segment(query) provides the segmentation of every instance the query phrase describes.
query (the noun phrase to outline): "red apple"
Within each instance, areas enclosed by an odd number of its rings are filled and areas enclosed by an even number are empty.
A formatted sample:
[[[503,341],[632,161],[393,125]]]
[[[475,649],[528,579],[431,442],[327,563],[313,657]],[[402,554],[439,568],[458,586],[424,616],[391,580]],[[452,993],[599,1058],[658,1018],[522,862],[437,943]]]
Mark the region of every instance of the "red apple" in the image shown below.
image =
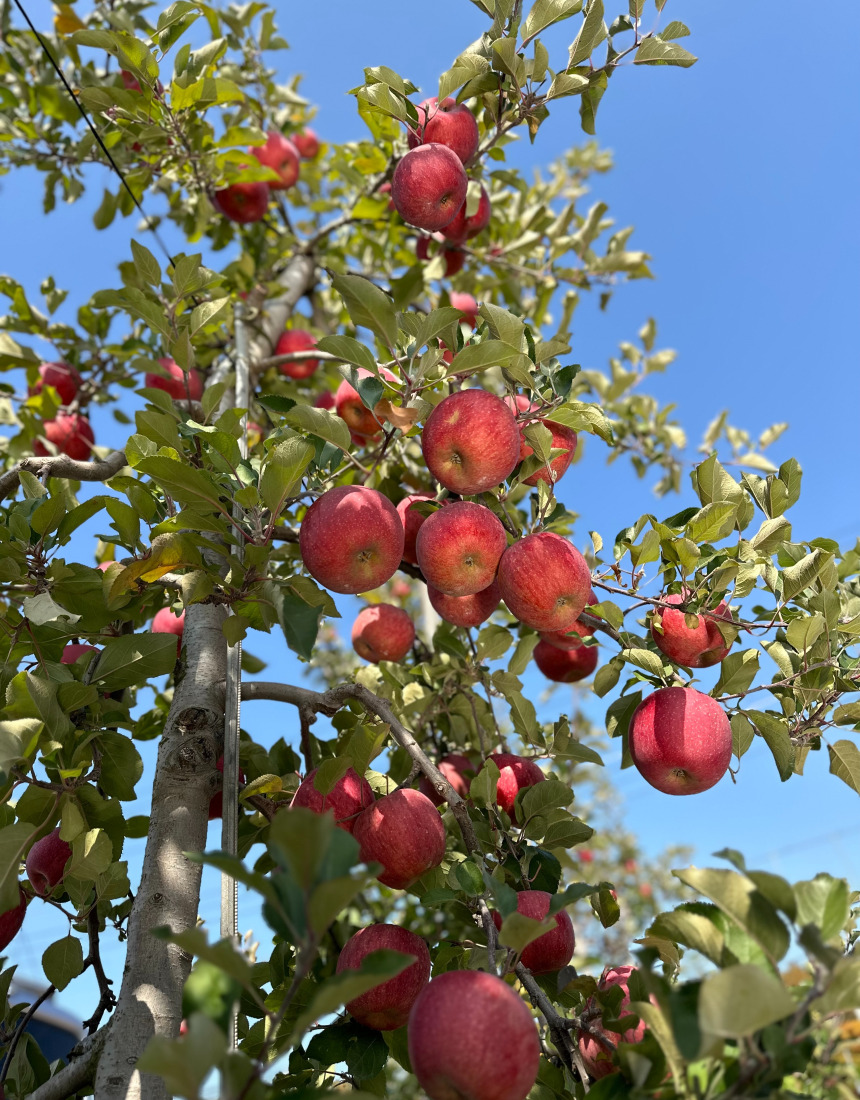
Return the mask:
[[[399,926],[387,924],[373,924],[358,931],[347,941],[339,955],[336,968],[337,973],[359,969],[364,958],[373,951],[388,949],[415,956],[415,961],[397,975],[345,1004],[346,1009],[354,1019],[365,1026],[382,1031],[393,1030],[406,1025],[413,1004],[429,980],[431,967],[430,955],[425,941],[415,934]]]
[[[440,230],[453,220],[466,198],[467,176],[457,155],[444,145],[434,143],[422,145],[409,151],[398,163],[393,176],[391,194],[397,211],[406,222],[429,232]]]
[[[284,332],[280,337],[275,348],[275,355],[283,355],[315,348],[317,342],[315,337],[304,329],[291,329]],[[312,376],[319,366],[319,359],[311,357],[299,359],[281,364],[278,368],[281,374],[294,379],[303,379]]]
[[[27,906],[27,898],[22,887],[19,886],[19,900],[17,905],[0,914],[0,952],[4,951],[17,934],[23,923]]]
[[[120,76],[125,90],[140,93],[142,89],[138,80],[134,77],[132,73],[126,70],[120,70]]]
[[[408,1048],[411,1065],[421,1087],[431,1100],[524,1100],[536,1082],[540,1058],[540,1044],[535,1022],[527,1006],[515,991],[495,975],[475,970],[453,970],[437,975],[419,995],[410,1014],[408,1030]]]
[[[59,826],[38,841],[31,848],[26,858],[25,869],[32,888],[37,895],[44,897],[49,895],[56,886],[62,882],[65,867],[72,853],[71,846],[60,837]]]
[[[301,553],[306,569],[321,585],[335,592],[354,594],[374,589],[391,578],[401,563],[404,543],[403,527],[395,508],[381,492],[361,486],[336,486],[318,498],[306,513],[301,525],[299,543]]]
[[[374,803],[374,794],[367,781],[350,767],[328,794],[324,795],[313,786],[318,769],[311,770],[302,781],[291,803],[291,807],[299,807],[306,808],[317,814],[330,812],[334,815],[337,827],[352,834],[360,813]]]
[[[312,129],[307,128],[302,131],[293,135],[292,141],[299,154],[302,159],[308,160],[316,158],[320,150],[320,143],[317,135]]]
[[[213,203],[215,209],[230,220],[240,224],[248,224],[260,221],[266,214],[268,209],[270,193],[269,185],[262,181],[247,181],[235,183],[213,193]]]
[[[449,148],[464,165],[472,159],[478,149],[479,133],[476,118],[465,104],[458,105],[452,96],[445,98],[440,104],[436,96],[423,101],[417,108],[419,124],[417,132],[410,130],[407,136],[410,149],[431,143],[438,143]]]
[[[28,390],[31,395],[36,395],[42,392],[44,386],[50,386],[55,389],[63,405],[69,405],[75,398],[82,384],[83,380],[78,371],[71,365],[65,362],[47,362],[40,365],[38,372],[40,377],[38,381]]]
[[[99,653],[99,648],[90,645],[69,643],[64,648],[61,655],[61,663],[67,665],[74,663],[85,654],[90,653]]]
[[[444,258],[445,266],[445,277],[449,278],[461,271],[465,263],[466,255],[461,249],[446,247],[433,251]],[[416,239],[416,257],[422,261],[426,261],[430,254],[430,243],[433,238],[422,236]]]
[[[586,605],[591,593],[591,576],[584,558],[569,541],[554,533],[544,532],[528,535],[508,547],[499,563],[498,580],[503,599],[514,616],[528,627],[540,631],[564,631],[570,628]]]
[[[552,432],[551,449],[564,449],[564,453],[550,459],[549,470],[545,464],[523,481],[530,486],[536,486],[540,480],[553,485],[567,472],[575,453],[577,444],[577,433],[571,429],[552,421],[538,418],[537,422],[542,424]],[[520,422],[521,443],[520,460],[523,460],[533,454],[533,449],[526,439],[525,432],[526,423]]]
[[[581,861],[588,864],[593,862],[594,858],[593,854],[590,850],[586,849],[582,849],[579,853],[579,857]]]
[[[211,798],[208,811],[208,820],[222,819],[223,815],[223,790],[219,790]],[[224,766],[224,758],[221,754],[216,763],[216,768],[223,776]],[[244,772],[240,766],[238,774],[240,782],[244,783],[246,778]]]
[[[353,625],[351,637],[353,647],[359,656],[373,664],[383,660],[399,662],[407,655],[415,640],[415,630],[411,618],[404,610],[391,604],[380,604],[362,608]]]
[[[381,434],[382,426],[374,412],[364,405],[358,392],[345,378],[341,383],[335,395],[335,406],[337,413],[347,424],[355,442],[355,436],[362,437],[357,441],[359,445],[364,445],[368,438],[373,438]],[[397,381],[394,375],[386,369],[380,369],[380,376],[392,383]],[[364,368],[359,368],[357,372],[359,379],[373,376],[372,372]]]
[[[472,502],[458,501],[438,510],[428,517],[420,528],[416,540],[416,554],[419,567],[428,584],[448,596],[468,596],[484,591],[493,583],[500,559],[507,546],[507,537],[503,525],[488,508]]]
[[[494,581],[490,586],[474,594],[463,596],[449,596],[428,583],[427,587],[428,597],[432,606],[443,620],[461,628],[475,627],[488,620],[500,603],[501,596],[498,584]]]
[[[415,493],[405,497],[397,504],[397,511],[403,525],[405,535],[403,559],[411,564],[417,564],[416,548],[415,544],[418,532],[426,517],[412,507],[412,503],[434,500],[433,495],[428,493]]]
[[[412,593],[412,587],[410,583],[401,579],[395,579],[392,583],[392,595],[396,598],[404,600],[409,598]]]
[[[546,779],[544,773],[534,761],[510,753],[494,753],[488,758],[496,764],[500,771],[500,777],[497,784],[497,803],[509,816],[513,816],[514,803],[517,795],[520,790],[534,785]]]
[[[603,1045],[596,1036],[580,1031],[579,1036],[579,1049],[585,1068],[593,1078],[600,1079],[618,1071],[612,1062],[613,1051]],[[620,1043],[641,1043],[647,1029],[646,1024],[642,1020],[635,1026],[620,1034],[603,1028],[600,1007],[594,998],[589,998],[583,1016],[590,1021],[590,1027],[604,1036],[616,1047]],[[605,970],[598,984],[598,989],[601,993],[614,986],[621,986],[624,992],[616,1017],[620,1019],[629,1014],[626,1010],[630,1002],[628,984],[635,967],[621,966]]]
[[[540,641],[536,647],[533,654],[536,665],[546,678],[552,681],[563,683],[572,683],[584,679],[594,672],[598,659],[597,646],[581,646],[577,648],[561,649],[546,641]]]
[[[543,974],[557,971],[568,964],[573,956],[575,945],[575,935],[570,916],[565,910],[561,910],[553,916],[556,927],[533,941],[525,947],[520,956],[521,963],[534,974]],[[551,894],[538,890],[526,890],[517,893],[517,912],[532,919],[543,920],[547,918],[552,898]],[[493,910],[493,920],[499,930],[502,925],[502,916]]]
[[[478,316],[478,302],[472,295],[464,292],[451,291],[449,295],[450,305],[461,312],[463,316],[463,320],[467,322],[472,329],[476,328]]]
[[[464,799],[468,797],[471,780],[476,774],[476,766],[469,758],[461,754],[451,753],[442,758],[438,765],[438,769],[458,794]],[[445,797],[437,792],[431,781],[423,774],[419,781],[419,790],[429,798],[436,806],[440,806],[447,801]]]
[[[455,393],[440,401],[427,418],[422,435],[422,447],[425,460],[433,476],[446,488],[462,496],[474,495],[498,486],[510,475],[519,461],[520,437],[514,415],[501,398],[483,389],[467,389]]]
[[[329,409],[335,408],[335,395],[329,391],[325,391],[318,395],[314,402],[314,407]]]
[[[406,888],[427,872],[441,863],[445,855],[446,839],[445,829],[438,811],[428,797],[416,790],[404,787],[382,798],[363,811],[356,820],[353,832],[360,845],[360,858],[364,863],[377,862],[382,864],[384,869],[377,877],[380,882],[389,887],[400,889]]]
[[[177,614],[171,607],[166,607],[159,610],[152,619],[151,633],[161,633],[177,635],[177,657],[181,651],[185,619],[185,610]]]
[[[722,661],[731,648],[731,643],[726,643],[715,620],[731,621],[732,617],[728,605],[723,600],[713,612],[697,614],[697,626],[688,627],[683,606],[689,597],[688,592],[661,596],[662,601],[673,606],[653,609],[650,624],[650,633],[658,648],[673,662],[689,668],[709,667]]]
[[[146,387],[158,389],[165,392],[175,400],[190,400],[199,401],[203,392],[203,382],[199,373],[193,369],[187,373],[171,358],[159,358],[158,362],[167,374],[146,373],[144,383]]]
[[[470,216],[467,215],[467,206],[465,202],[454,218],[442,231],[444,237],[453,243],[460,244],[476,236],[486,228],[490,221],[491,215],[491,205],[489,197],[482,185],[478,206],[474,214]]]
[[[732,751],[732,735],[730,723],[723,709],[716,700],[692,688],[670,687],[660,689],[645,698],[634,711],[629,728],[628,743],[633,763],[649,784],[664,793],[676,795],[695,794],[712,788],[722,777],[729,767]]]
[[[391,211],[395,210],[395,206],[393,201],[390,197],[391,189],[391,182],[387,181],[380,185],[376,192],[381,195],[389,195],[388,204],[388,210]]]
[[[91,448],[95,441],[91,426],[87,418],[77,413],[67,414],[59,412],[55,420],[44,421],[44,438],[60,452],[75,460],[84,461],[91,457]],[[36,456],[45,457],[50,453],[40,437],[34,441],[33,449]]]
[[[248,151],[260,164],[273,170],[279,179],[266,182],[270,190],[286,190],[294,186],[299,177],[300,165],[300,153],[296,146],[281,133],[269,131],[264,145],[249,147]]]
[[[582,645],[582,639],[594,635],[591,627],[584,624],[581,619],[577,619],[567,631],[540,631],[540,639],[560,649],[579,649]],[[599,601],[595,593],[591,590],[586,607],[596,605]]]

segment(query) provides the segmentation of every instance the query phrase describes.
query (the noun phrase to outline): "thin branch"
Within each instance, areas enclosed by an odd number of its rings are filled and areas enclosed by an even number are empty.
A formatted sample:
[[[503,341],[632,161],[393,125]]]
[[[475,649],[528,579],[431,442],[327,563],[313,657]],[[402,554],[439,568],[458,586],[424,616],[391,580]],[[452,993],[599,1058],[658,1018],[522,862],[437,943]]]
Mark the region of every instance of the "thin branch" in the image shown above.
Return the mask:
[[[72,459],[65,455],[50,457],[28,457],[23,459],[7,472],[0,476],[0,502],[15,491],[20,481],[20,473],[23,469],[40,479],[47,477],[66,478],[81,481],[106,481],[117,474],[127,463],[125,453],[121,451],[114,451],[104,459],[91,462]]]
[[[89,1035],[94,1034],[98,1028],[104,1013],[113,1009],[116,1004],[116,998],[111,988],[112,980],[107,978],[103,966],[100,955],[99,927],[97,907],[95,905],[88,914],[87,925],[89,948],[89,954],[84,964],[84,968],[91,965],[96,976],[100,992],[100,999],[93,1014],[88,1020],[84,1021],[82,1026],[87,1029]]]
[[[43,1003],[57,990],[54,984],[50,984],[37,999],[32,1002],[21,1016],[16,1026],[9,1045],[0,1075],[0,1094],[2,1094],[3,1083],[6,1079],[17,1047],[29,1023]]]
[[[108,1033],[109,1025],[91,1036],[87,1036],[70,1054],[68,1064],[42,1085],[35,1089],[29,1096],[29,1100],[67,1100],[93,1081],[96,1066]]]
[[[552,1041],[562,1058],[571,1069],[575,1064],[580,1074],[585,1092],[589,1089],[588,1077],[582,1065],[576,1045],[565,1026],[566,1020],[557,1013],[552,1003],[535,980],[531,973],[522,963],[518,963],[515,968],[516,975],[528,993],[533,1004],[542,1014],[546,1020]]]

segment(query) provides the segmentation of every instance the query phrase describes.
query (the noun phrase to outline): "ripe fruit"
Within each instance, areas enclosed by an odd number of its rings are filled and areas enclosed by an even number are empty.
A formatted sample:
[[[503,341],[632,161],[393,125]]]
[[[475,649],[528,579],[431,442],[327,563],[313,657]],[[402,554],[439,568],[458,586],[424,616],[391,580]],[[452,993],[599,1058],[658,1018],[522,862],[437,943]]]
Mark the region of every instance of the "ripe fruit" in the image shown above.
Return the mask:
[[[445,263],[445,277],[449,278],[461,271],[465,263],[466,255],[461,249],[444,246],[434,251],[434,255],[441,255]],[[416,239],[416,257],[422,261],[426,261],[430,256],[430,244],[433,238],[422,236]]]
[[[537,418],[537,422],[549,429],[552,434],[551,449],[564,449],[564,454],[558,455],[550,460],[548,471],[546,463],[527,478],[523,482],[530,486],[536,486],[541,479],[548,484],[554,484],[562,477],[569,467],[576,451],[577,441],[577,433],[571,429],[550,420]],[[521,438],[520,457],[521,461],[533,454],[533,449],[526,439],[525,430],[528,422],[519,422]]]
[[[396,1029],[406,1024],[413,1004],[429,980],[431,967],[429,951],[423,939],[404,928],[388,924],[374,924],[359,930],[345,944],[338,957],[336,972],[359,969],[362,961],[371,952],[384,949],[393,950],[415,956],[415,961],[397,975],[347,1003],[345,1007],[352,1017],[365,1026],[383,1031]]]
[[[387,181],[379,186],[377,193],[381,195],[389,195],[388,204],[388,210],[391,211],[395,210],[394,201],[390,198],[391,188],[391,182]]]
[[[540,631],[540,639],[560,649],[578,649],[582,644],[582,638],[592,636],[593,632],[591,627],[584,624],[581,619],[577,619],[568,630],[560,631]],[[595,606],[599,601],[595,593],[591,589],[586,607]]]
[[[364,405],[358,392],[345,378],[341,383],[335,395],[335,406],[337,413],[346,423],[353,435],[363,437],[377,437],[383,428],[373,411]],[[383,369],[379,372],[387,381],[396,382],[395,376],[389,370]],[[359,379],[373,376],[371,372],[364,368],[359,368],[357,373]],[[359,442],[366,442],[365,438]]]
[[[28,390],[31,395],[40,394],[45,386],[50,386],[55,389],[63,405],[69,405],[75,398],[82,384],[82,377],[74,367],[64,362],[50,362],[41,364],[38,371],[40,379]]]
[[[74,663],[85,654],[90,653],[99,653],[99,648],[85,644],[68,643],[64,648],[61,655],[61,663],[67,665]]]
[[[315,337],[304,329],[291,329],[284,332],[280,337],[275,348],[275,355],[283,355],[315,348],[317,342]],[[309,357],[288,362],[282,363],[278,368],[281,374],[294,379],[303,379],[312,376],[319,366],[319,359]]]
[[[477,324],[477,320],[478,302],[472,295],[464,292],[451,291],[449,295],[450,305],[461,312],[463,316],[463,320],[467,322],[471,328],[475,328]]]
[[[497,785],[497,805],[512,817],[515,800],[519,790],[532,786],[545,780],[545,774],[534,761],[510,753],[494,753],[488,758],[495,763],[501,772]]]
[[[404,532],[400,519],[392,503],[378,491],[361,486],[338,486],[324,493],[307,511],[301,525],[299,542],[302,558],[308,571],[321,585],[335,592],[355,594],[373,589],[389,580],[399,566],[403,554]]]
[[[313,786],[318,769],[314,769],[307,774],[296,792],[291,803],[291,807],[304,807],[318,814],[333,812],[337,826],[347,832],[352,833],[359,814],[374,803],[374,794],[366,780],[350,767],[328,794],[324,795]]]
[[[177,614],[172,608],[166,607],[159,610],[154,617],[151,626],[151,633],[175,634],[177,638],[177,657],[181,650],[185,619],[185,610]]]
[[[353,832],[360,845],[360,859],[364,862],[380,862],[384,869],[377,877],[380,882],[390,887],[401,889],[407,887],[428,871],[441,863],[445,853],[446,839],[445,829],[440,816],[430,799],[416,789],[404,788],[382,798],[361,813],[355,823]]]
[[[31,848],[26,858],[25,867],[28,878],[35,893],[44,898],[62,881],[65,867],[72,853],[71,846],[60,837],[59,826],[36,842]]]
[[[208,811],[208,820],[222,819],[223,815],[223,790],[219,790],[211,798]],[[224,758],[221,754],[216,763],[216,768],[223,776],[224,766]],[[245,783],[245,773],[240,767],[238,773],[239,781]]]
[[[480,592],[464,596],[449,596],[428,583],[427,587],[428,597],[432,606],[442,619],[458,627],[467,628],[478,626],[489,618],[500,604],[501,595],[496,581]]]
[[[249,224],[262,220],[268,209],[270,193],[269,185],[262,181],[248,181],[235,183],[215,192],[213,196],[213,204],[220,213],[231,221],[241,224]]]
[[[439,143],[453,151],[464,165],[477,153],[479,141],[478,125],[473,114],[464,104],[457,105],[453,97],[446,97],[440,104],[436,96],[425,100],[417,106],[418,122],[417,132],[410,130],[407,136],[410,149],[433,143]]]
[[[697,624],[694,628],[687,625],[683,605],[688,597],[686,593],[662,596],[663,602],[674,605],[670,608],[655,608],[651,616],[650,633],[658,648],[673,662],[691,668],[709,667],[722,661],[732,647],[724,639],[715,620],[731,621],[732,617],[726,602],[722,601],[714,611],[697,615]]]
[[[426,144],[410,150],[398,163],[393,176],[391,195],[397,211],[406,222],[429,232],[440,230],[453,220],[466,198],[467,178],[461,162],[452,150],[441,144]]]
[[[474,763],[462,754],[452,753],[442,758],[438,765],[438,769],[462,799],[468,797],[470,783],[477,770]],[[419,790],[429,798],[436,806],[440,806],[448,800],[437,792],[431,781],[423,774],[419,782]]]
[[[317,396],[314,402],[314,407],[326,409],[331,409],[335,408],[335,396],[329,391],[325,391]]]
[[[320,148],[320,142],[315,132],[309,128],[293,135],[292,142],[302,159],[308,160],[313,159],[319,154]]]
[[[27,906],[27,898],[22,887],[19,886],[19,900],[17,905],[0,914],[0,951],[4,950],[15,937],[23,924]]]
[[[442,231],[445,238],[456,244],[461,244],[482,232],[489,223],[491,216],[491,205],[489,197],[482,185],[478,206],[474,214],[470,216],[467,215],[467,206],[465,202],[454,218]]]
[[[591,576],[584,558],[570,542],[556,534],[544,532],[528,535],[507,548],[499,564],[498,579],[502,597],[513,615],[527,626],[539,631],[564,631],[569,629],[586,605],[591,593]]]
[[[714,699],[692,688],[670,687],[657,690],[641,702],[634,712],[629,726],[629,748],[633,763],[649,784],[666,794],[682,795],[699,793],[713,787],[728,769],[732,752],[732,735],[730,723],[722,707]]]
[[[267,181],[268,188],[272,190],[286,190],[294,186],[299,177],[300,165],[300,154],[296,146],[281,133],[269,131],[264,145],[249,147],[248,151],[261,164],[277,173],[278,179]]]
[[[405,537],[403,555],[403,560],[413,564],[417,564],[416,547],[416,540],[419,529],[427,518],[411,506],[414,502],[434,500],[433,495],[428,493],[419,493],[406,496],[398,504],[396,509],[403,525]]]
[[[524,948],[520,956],[521,963],[534,974],[542,974],[557,971],[569,963],[573,955],[575,947],[575,936],[570,916],[565,910],[561,910],[553,916],[556,927],[533,941]],[[551,894],[538,890],[528,890],[517,893],[517,913],[536,920],[547,919],[552,898]],[[492,915],[497,928],[502,927],[502,916],[494,911]]]
[[[351,637],[353,647],[358,655],[369,662],[376,663],[380,661],[401,661],[409,651],[415,641],[415,630],[411,619],[405,611],[391,604],[380,604],[362,608],[353,625]]]
[[[94,443],[94,434],[87,418],[77,413],[69,414],[59,412],[54,420],[44,421],[44,436],[58,451],[75,460],[84,461],[91,457],[91,447]],[[35,456],[44,457],[51,453],[39,437],[34,442],[33,448]]]
[[[431,473],[446,488],[462,496],[474,495],[497,486],[509,476],[519,461],[520,440],[518,428],[513,414],[502,399],[483,389],[466,389],[444,398],[432,411],[426,421],[422,437],[423,454]]]
[[[171,358],[159,358],[158,362],[168,376],[154,373],[146,373],[144,383],[146,387],[158,389],[165,392],[175,400],[190,400],[199,401],[203,392],[203,382],[199,373],[193,369],[187,373]]]
[[[593,1078],[600,1079],[618,1070],[612,1063],[612,1051],[601,1043],[598,1038],[585,1032],[579,1032],[579,1049],[585,1068]],[[583,1014],[585,1018],[591,1017],[591,1028],[603,1035],[616,1046],[620,1043],[640,1043],[647,1029],[643,1020],[622,1034],[604,1029],[599,1006],[594,998],[589,998]],[[630,977],[636,968],[627,966],[606,969],[597,985],[600,993],[614,986],[621,986],[624,994],[620,1005],[614,1017],[619,1019],[631,1014],[626,1011],[630,1001],[628,986]]]
[[[597,647],[581,645],[577,648],[561,649],[546,641],[540,641],[535,648],[533,655],[538,669],[550,680],[562,683],[573,683],[585,678],[593,673],[598,661]]]
[[[436,976],[420,994],[410,1013],[408,1032],[408,1048],[411,1065],[421,1087],[431,1100],[524,1100],[536,1081],[539,1066],[540,1046],[536,1025],[526,1005],[516,992],[495,975],[473,970],[452,970]]]
[[[468,596],[483,591],[493,583],[500,559],[507,545],[505,530],[500,522],[488,508],[472,502],[458,501],[436,511],[420,527],[416,541],[416,554],[419,567],[427,582],[445,595],[454,596]]]

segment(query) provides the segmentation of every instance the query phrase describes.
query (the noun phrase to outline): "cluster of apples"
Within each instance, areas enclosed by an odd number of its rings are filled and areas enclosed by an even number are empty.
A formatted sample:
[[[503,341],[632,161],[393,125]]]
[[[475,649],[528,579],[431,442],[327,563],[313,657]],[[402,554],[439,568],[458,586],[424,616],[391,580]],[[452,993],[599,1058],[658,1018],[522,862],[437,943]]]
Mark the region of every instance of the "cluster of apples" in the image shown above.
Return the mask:
[[[44,422],[43,437],[60,453],[64,453],[73,459],[83,461],[89,459],[95,440],[93,430],[87,417],[77,412],[72,412],[61,409],[53,419]],[[39,378],[29,390],[30,395],[39,395],[47,385],[55,390],[63,406],[70,406],[75,401],[83,383],[83,379],[75,367],[66,362],[43,362],[38,369]],[[42,458],[53,454],[40,436],[34,443],[34,454]]]
[[[312,129],[305,129],[289,138],[277,131],[269,131],[264,145],[248,147],[248,153],[262,165],[273,170],[277,176],[275,180],[237,182],[215,192],[213,202],[217,210],[231,221],[241,224],[250,224],[261,220],[267,212],[272,191],[287,191],[295,185],[299,177],[301,160],[312,160],[320,153],[320,141]]]

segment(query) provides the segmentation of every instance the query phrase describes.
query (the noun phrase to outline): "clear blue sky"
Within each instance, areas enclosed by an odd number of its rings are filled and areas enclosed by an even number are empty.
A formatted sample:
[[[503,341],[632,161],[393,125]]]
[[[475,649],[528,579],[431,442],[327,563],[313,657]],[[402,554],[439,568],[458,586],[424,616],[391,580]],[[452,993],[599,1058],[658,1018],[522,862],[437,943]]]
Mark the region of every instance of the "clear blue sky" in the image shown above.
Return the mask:
[[[773,422],[788,421],[792,428],[770,452],[776,462],[795,455],[804,467],[803,496],[790,514],[798,540],[823,535],[848,543],[860,532],[858,400],[858,360],[855,335],[860,263],[857,128],[860,76],[856,66],[827,58],[831,40],[820,25],[843,26],[856,10],[850,0],[832,0],[820,14],[797,0],[760,12],[759,25],[723,4],[672,0],[663,18],[682,19],[694,33],[683,44],[701,58],[691,70],[626,68],[614,77],[598,116],[598,140],[615,154],[616,170],[594,183],[594,198],[607,200],[618,225],[636,224],[631,246],[652,253],[655,278],[620,289],[605,314],[586,299],[576,316],[574,355],[584,366],[598,367],[653,314],[659,324],[659,345],[677,348],[678,360],[648,387],[664,402],[674,402],[694,448],[711,417],[728,406],[734,423],[757,433]],[[827,770],[826,752],[809,756],[805,775],[781,785],[765,745],[757,743],[744,760],[736,786],[727,779],[697,798],[669,798],[650,789],[633,771],[619,772],[617,760],[608,760],[625,803],[626,821],[649,851],[675,843],[695,844],[698,863],[726,844],[746,851],[750,863],[799,879],[823,868],[860,884],[860,800]],[[480,32],[484,17],[466,0],[437,0],[431,8],[388,0],[332,0],[323,7],[291,4],[281,10],[281,28],[293,49],[282,57],[283,73],[305,72],[302,92],[320,107],[315,127],[323,138],[338,141],[365,135],[348,90],[361,81],[362,66],[386,63],[433,95],[437,75]],[[101,197],[101,170],[95,169],[91,197],[45,218],[32,173],[0,178],[1,266],[36,295],[41,279],[51,272],[75,305],[111,282],[116,262],[127,257],[133,218],[96,235],[89,216]],[[589,439],[585,457],[564,480],[562,497],[581,517],[577,538],[598,529],[607,541],[646,510],[669,514],[694,501],[689,490],[660,504],[620,461],[607,470],[599,443]],[[576,100],[558,102],[533,148],[525,142],[509,158],[528,171],[581,140]],[[244,710],[244,726],[262,740],[296,730],[291,711],[256,702]],[[30,914],[17,947],[39,953],[64,931],[44,908]],[[271,662],[265,678],[291,678],[297,669],[280,641],[252,639],[249,646]],[[121,441],[121,429],[104,413],[96,417],[99,442]],[[563,51],[576,29],[571,20],[543,38]],[[33,0],[28,7],[41,26],[48,23],[50,4]],[[205,900],[216,928],[217,880],[205,889]],[[349,600],[337,598],[347,621],[355,611]],[[527,681],[533,699],[540,692],[539,677]]]

